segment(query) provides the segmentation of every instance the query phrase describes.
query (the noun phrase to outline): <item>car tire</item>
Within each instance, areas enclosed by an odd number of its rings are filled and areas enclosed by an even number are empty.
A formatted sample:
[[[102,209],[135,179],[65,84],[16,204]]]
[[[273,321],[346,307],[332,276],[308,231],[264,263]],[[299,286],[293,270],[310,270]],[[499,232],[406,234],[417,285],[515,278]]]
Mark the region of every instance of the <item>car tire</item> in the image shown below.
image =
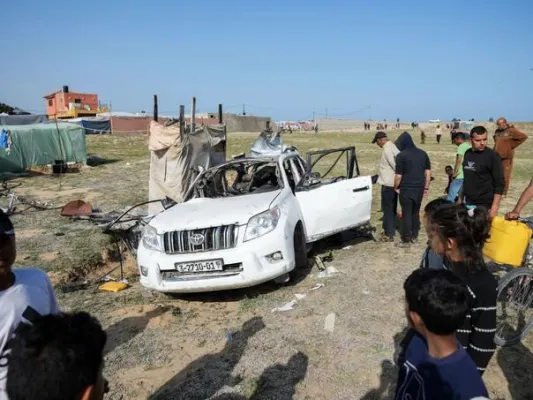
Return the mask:
[[[294,250],[295,268],[303,268],[307,267],[308,260],[307,257],[307,245],[305,236],[301,222],[298,222],[294,231],[293,240],[294,246]]]

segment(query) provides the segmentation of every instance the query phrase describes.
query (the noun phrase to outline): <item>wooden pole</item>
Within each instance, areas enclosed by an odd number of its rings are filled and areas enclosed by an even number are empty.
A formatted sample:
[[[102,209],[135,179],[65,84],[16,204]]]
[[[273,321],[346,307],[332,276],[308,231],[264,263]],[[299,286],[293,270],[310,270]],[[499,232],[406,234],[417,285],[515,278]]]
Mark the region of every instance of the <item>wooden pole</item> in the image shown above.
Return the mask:
[[[179,126],[180,138],[183,140],[185,132],[185,107],[184,105],[180,105],[179,112]]]
[[[158,121],[158,99],[157,95],[154,95],[153,98],[153,117],[154,121]]]
[[[222,125],[223,123],[223,113],[222,104],[219,104],[218,107],[218,123]]]
[[[195,124],[196,112],[196,97],[192,97],[191,112],[191,133],[193,133],[195,132],[196,122]]]

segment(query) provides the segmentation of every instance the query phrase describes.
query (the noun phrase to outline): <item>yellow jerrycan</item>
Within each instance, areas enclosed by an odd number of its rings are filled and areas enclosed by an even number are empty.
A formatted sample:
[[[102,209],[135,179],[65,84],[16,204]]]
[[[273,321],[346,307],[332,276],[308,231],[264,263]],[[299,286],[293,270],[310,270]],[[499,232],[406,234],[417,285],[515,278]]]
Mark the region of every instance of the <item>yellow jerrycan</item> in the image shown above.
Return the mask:
[[[490,231],[490,236],[483,248],[483,254],[498,264],[503,264],[515,267],[520,267],[532,236],[532,230],[526,224],[516,221],[507,220],[503,217],[497,216],[493,218]]]

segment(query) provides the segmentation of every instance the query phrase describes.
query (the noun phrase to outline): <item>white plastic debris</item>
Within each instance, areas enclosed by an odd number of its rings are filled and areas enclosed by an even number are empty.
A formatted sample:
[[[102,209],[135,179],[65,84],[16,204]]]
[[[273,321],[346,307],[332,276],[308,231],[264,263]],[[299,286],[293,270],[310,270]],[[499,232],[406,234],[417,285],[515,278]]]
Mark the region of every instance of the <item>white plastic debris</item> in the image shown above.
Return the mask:
[[[334,330],[335,321],[336,317],[335,313],[331,313],[326,316],[325,321],[324,329],[327,331],[332,333]]]
[[[292,300],[281,307],[279,307],[272,309],[272,312],[280,312],[292,310],[294,306],[297,302],[296,300]]]
[[[342,250],[347,250],[352,248],[352,246],[350,245],[343,247]]]
[[[297,300],[301,300],[307,296],[304,294],[297,294],[299,293],[295,294],[295,296]]]
[[[364,291],[363,289],[363,294],[366,295],[370,294],[369,290],[365,289]]]
[[[325,284],[320,283],[317,283],[317,284],[308,290],[312,291],[317,290],[325,286],[323,285]]]
[[[321,278],[320,279],[329,277],[334,275],[340,273],[340,271],[336,269],[336,268],[332,266],[328,266],[324,271],[320,271],[317,275],[317,278]]]
[[[333,275],[340,272],[336,268],[332,266],[328,266],[326,269],[326,273],[329,275]]]

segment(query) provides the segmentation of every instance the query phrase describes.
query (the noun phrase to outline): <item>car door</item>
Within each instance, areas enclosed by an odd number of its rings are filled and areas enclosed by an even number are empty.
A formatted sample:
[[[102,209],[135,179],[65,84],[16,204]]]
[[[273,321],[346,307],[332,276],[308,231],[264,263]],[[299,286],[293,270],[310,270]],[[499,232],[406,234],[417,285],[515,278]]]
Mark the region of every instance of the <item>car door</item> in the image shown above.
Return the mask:
[[[315,175],[317,172],[321,173],[318,184],[316,179],[312,185],[306,186],[302,183],[305,178],[297,186],[295,192],[303,217],[308,242],[313,242],[336,233],[367,224],[370,220],[372,197],[372,182],[370,176],[359,176],[359,172],[354,147],[317,151],[308,154],[306,165],[307,169],[306,176]],[[328,157],[335,161],[334,165],[320,165],[320,160]],[[334,171],[341,175],[328,179],[327,176]],[[343,155],[346,155],[345,162],[338,165]]]

